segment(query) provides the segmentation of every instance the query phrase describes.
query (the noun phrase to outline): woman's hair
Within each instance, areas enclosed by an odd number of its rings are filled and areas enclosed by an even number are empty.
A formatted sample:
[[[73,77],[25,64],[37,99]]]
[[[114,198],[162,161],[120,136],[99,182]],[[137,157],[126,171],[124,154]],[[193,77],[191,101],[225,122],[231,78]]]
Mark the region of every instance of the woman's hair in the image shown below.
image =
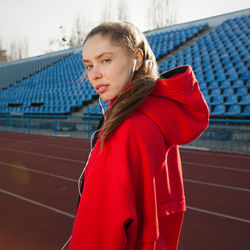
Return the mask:
[[[116,128],[139,106],[152,90],[154,87],[158,76],[158,71],[156,59],[151,49],[145,36],[137,27],[130,23],[126,22],[106,22],[97,26],[91,30],[85,39],[83,45],[91,37],[98,34],[109,38],[114,45],[120,46],[131,55],[137,49],[141,49],[143,52],[143,61],[139,70],[135,71],[129,88],[123,90],[117,97],[111,106],[106,110],[104,123],[102,128],[101,143],[102,147],[106,137]]]

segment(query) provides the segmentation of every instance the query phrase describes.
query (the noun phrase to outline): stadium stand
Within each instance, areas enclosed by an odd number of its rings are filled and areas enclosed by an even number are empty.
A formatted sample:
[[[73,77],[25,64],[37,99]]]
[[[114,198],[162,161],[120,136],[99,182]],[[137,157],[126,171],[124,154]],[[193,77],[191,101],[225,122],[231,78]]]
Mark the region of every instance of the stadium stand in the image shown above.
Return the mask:
[[[146,33],[147,38],[158,61],[160,73],[180,65],[187,64],[191,65],[197,78],[201,90],[209,106],[211,113],[211,117],[218,117],[243,118],[250,117],[250,97],[249,93],[250,81],[249,31],[250,25],[250,9],[246,10],[179,25],[172,26]],[[80,47],[69,50],[30,59],[0,65],[0,102],[0,113],[5,114],[19,113],[24,114],[71,114],[75,113],[87,115],[101,115],[101,109],[98,103],[98,96],[86,79],[79,81],[84,71]],[[106,109],[108,104],[104,103]]]
[[[74,50],[71,49],[63,51],[55,52],[35,57],[20,60],[12,62],[4,63],[0,64],[0,88],[5,89],[3,88],[7,88],[12,85],[13,85],[14,82],[19,82],[24,79],[27,78],[32,75],[39,72],[43,69],[64,58],[72,54],[73,54]]]

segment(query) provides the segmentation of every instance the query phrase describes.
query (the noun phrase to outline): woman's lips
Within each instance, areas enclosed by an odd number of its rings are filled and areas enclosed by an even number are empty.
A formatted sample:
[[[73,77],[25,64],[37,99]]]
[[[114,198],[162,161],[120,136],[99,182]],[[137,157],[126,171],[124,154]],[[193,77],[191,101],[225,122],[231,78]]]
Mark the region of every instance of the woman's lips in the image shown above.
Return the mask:
[[[97,84],[95,87],[95,89],[98,94],[102,94],[103,93],[107,90],[108,86],[107,84]]]

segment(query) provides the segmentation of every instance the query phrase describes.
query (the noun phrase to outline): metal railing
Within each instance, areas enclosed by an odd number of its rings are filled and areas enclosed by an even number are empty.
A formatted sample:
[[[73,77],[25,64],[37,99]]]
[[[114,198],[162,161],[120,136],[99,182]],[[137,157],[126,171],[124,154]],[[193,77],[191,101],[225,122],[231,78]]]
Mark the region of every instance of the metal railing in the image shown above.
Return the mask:
[[[48,115],[0,115],[0,131],[10,131],[23,133],[34,134],[39,134],[61,136],[69,137],[86,138],[90,138],[98,123],[101,116],[72,116],[56,115],[52,116]]]
[[[32,134],[40,134],[82,138],[90,138],[98,123],[101,116],[65,116],[57,115],[53,116],[43,115],[0,115],[0,131],[9,131]],[[239,152],[246,153],[250,153],[250,120],[237,120],[215,119],[210,119],[210,124],[206,131],[196,140],[184,146],[200,148],[205,148],[217,151]]]

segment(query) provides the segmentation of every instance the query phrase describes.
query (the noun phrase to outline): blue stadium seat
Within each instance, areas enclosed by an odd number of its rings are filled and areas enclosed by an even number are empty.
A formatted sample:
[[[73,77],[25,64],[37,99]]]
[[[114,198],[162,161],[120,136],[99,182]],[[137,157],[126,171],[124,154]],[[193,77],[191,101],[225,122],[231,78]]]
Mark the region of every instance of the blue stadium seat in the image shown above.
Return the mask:
[[[211,89],[218,88],[218,82],[214,81],[212,82],[210,82],[208,86],[208,89]]]
[[[245,95],[241,97],[241,101],[238,103],[241,105],[249,105],[250,103],[250,94],[246,94],[248,95]]]
[[[230,106],[228,112],[227,110],[226,115],[233,116],[240,115],[241,111],[241,106],[238,104],[234,104]]]
[[[213,112],[212,111],[211,115],[218,116],[224,115],[226,110],[225,105],[221,104],[217,105],[216,105]]]
[[[225,82],[224,80],[221,84],[220,88],[226,88],[231,87],[231,82],[227,80]]]
[[[241,116],[250,117],[250,105],[249,105],[245,106],[245,107],[242,113],[241,112]]]
[[[240,79],[245,80],[246,80],[250,79],[250,72],[244,72],[246,73],[242,73],[240,76]]]
[[[250,79],[248,79],[246,85],[246,87],[250,88]]]
[[[236,95],[230,95],[232,96],[228,96],[226,99],[225,103],[223,104],[228,105],[237,104],[238,102],[238,96]]]
[[[238,80],[233,81],[232,87],[235,88],[243,87],[244,85],[244,84],[243,80],[238,79]]]
[[[204,95],[205,101],[206,99],[207,104],[210,104],[211,100],[211,97],[206,95],[205,97]]]
[[[219,96],[221,93],[220,89],[212,89],[210,96],[212,97],[215,96]]]
[[[231,80],[229,81],[234,80],[238,79],[238,74],[236,73],[232,73],[234,74],[229,74],[227,78],[227,80]]]
[[[224,74],[221,74],[217,75],[216,81],[217,80],[218,81],[222,81],[226,80],[226,75]]]
[[[234,94],[234,92],[233,88],[226,88],[228,89],[224,89],[223,94],[223,96],[230,96]]]
[[[207,84],[205,82],[201,82],[203,83],[199,84],[200,89],[202,90],[203,89],[207,89]]]
[[[239,73],[243,74],[244,72],[244,74],[248,72],[248,68],[244,66],[238,69],[238,74],[241,74]]]
[[[212,97],[212,102],[209,102],[213,105],[223,104],[224,102],[224,97],[220,95]]]
[[[248,90],[247,87],[241,87],[237,89],[236,93],[238,96],[242,96],[248,94]]]

